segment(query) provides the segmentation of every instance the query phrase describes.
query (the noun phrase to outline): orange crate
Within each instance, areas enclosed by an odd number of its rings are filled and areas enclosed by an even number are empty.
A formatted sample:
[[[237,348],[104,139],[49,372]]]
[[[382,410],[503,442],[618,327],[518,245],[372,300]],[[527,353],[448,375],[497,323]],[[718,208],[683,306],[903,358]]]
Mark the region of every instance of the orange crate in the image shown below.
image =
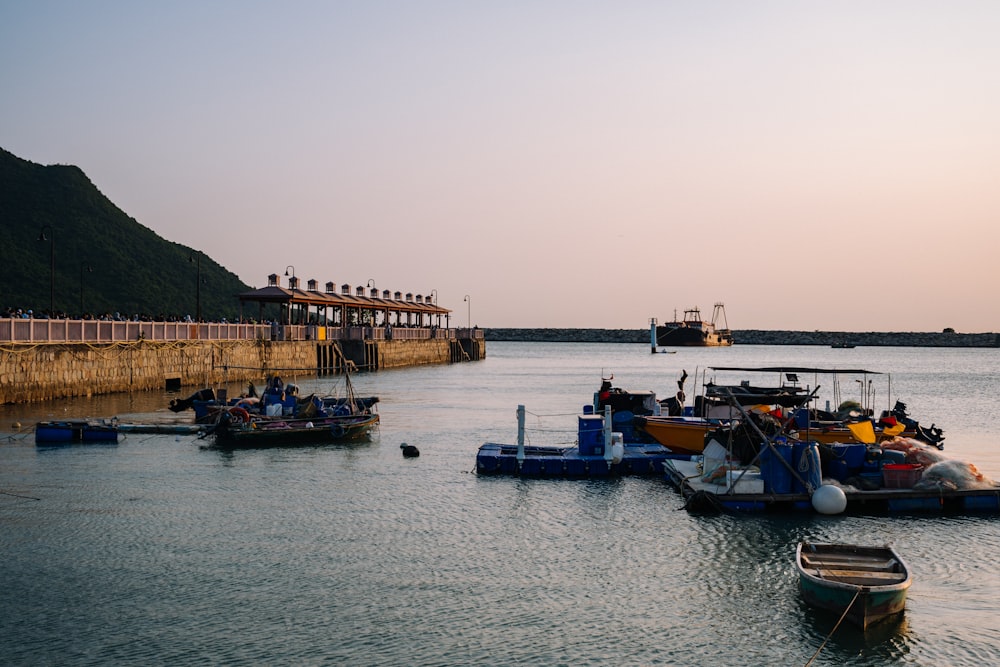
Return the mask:
[[[912,488],[921,477],[923,468],[919,465],[915,464],[886,464],[882,465],[883,483],[884,488]]]

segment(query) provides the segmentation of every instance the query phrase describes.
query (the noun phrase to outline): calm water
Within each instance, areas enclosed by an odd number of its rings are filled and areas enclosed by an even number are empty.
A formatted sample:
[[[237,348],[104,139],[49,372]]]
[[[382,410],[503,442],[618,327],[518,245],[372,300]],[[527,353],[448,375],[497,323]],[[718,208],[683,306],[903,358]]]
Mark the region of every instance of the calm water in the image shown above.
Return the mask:
[[[247,665],[806,665],[836,621],[802,606],[791,561],[799,539],[894,543],[908,560],[915,576],[904,620],[866,638],[843,626],[820,651],[814,665],[994,665],[1000,652],[1000,517],[705,517],[686,514],[675,491],[659,479],[560,481],[479,478],[473,473],[476,448],[484,441],[515,442],[515,405],[526,404],[532,444],[572,442],[576,414],[608,372],[619,386],[672,394],[681,368],[787,364],[892,370],[892,389],[916,417],[946,428],[946,454],[974,463],[992,478],[1000,478],[996,425],[1000,414],[1000,351],[746,346],[651,355],[645,345],[489,343],[486,361],[391,371],[354,378],[359,393],[381,396],[382,432],[368,444],[219,453],[192,436],[133,434],[117,445],[36,449],[31,435],[13,433],[0,448],[0,553],[3,585],[0,600],[0,663],[7,665]],[[48,416],[119,416],[126,421],[170,418],[166,395],[139,394],[44,405],[0,407],[0,431]],[[298,379],[305,392],[331,390],[336,382]],[[403,459],[398,445],[405,441],[422,449],[420,459]],[[854,381],[841,387],[842,398],[860,398]],[[827,378],[820,378],[821,396],[834,389]],[[878,409],[889,400],[876,391]]]

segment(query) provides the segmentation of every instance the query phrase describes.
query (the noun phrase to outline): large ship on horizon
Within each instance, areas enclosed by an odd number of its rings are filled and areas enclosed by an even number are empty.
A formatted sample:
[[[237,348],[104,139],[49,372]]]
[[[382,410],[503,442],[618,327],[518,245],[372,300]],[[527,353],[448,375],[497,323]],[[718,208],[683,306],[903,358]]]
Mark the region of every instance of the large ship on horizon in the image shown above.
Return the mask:
[[[655,327],[656,335],[656,345],[665,347],[682,346],[701,346],[705,347],[720,346],[729,346],[733,344],[733,337],[732,332],[728,327],[723,303],[715,303],[712,316],[710,321],[703,320],[699,308],[695,307],[685,310],[683,318],[678,321],[675,310],[674,320]],[[724,328],[716,328],[720,318],[724,324]]]

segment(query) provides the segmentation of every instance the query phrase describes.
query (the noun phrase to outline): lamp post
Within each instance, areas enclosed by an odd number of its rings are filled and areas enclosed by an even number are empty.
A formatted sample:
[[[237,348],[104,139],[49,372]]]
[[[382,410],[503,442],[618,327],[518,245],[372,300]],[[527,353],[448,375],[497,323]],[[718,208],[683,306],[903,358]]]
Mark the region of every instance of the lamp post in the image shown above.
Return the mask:
[[[374,305],[374,299],[377,298],[377,291],[374,279],[368,279],[366,286],[369,290],[368,296],[373,300],[370,323],[372,327],[377,326],[377,317],[378,311],[375,310]]]
[[[197,267],[196,298],[196,322],[201,322],[202,318],[201,313],[201,288],[202,280],[200,258],[200,253],[196,252],[189,256],[189,262],[196,263]]]
[[[467,308],[468,314],[468,334],[470,338],[472,337],[471,326],[471,298],[468,294],[464,296],[464,301],[468,304]]]
[[[436,289],[432,289],[430,293],[430,294],[433,298],[433,304],[437,306],[438,300],[438,296],[437,291]]]
[[[80,317],[83,318],[84,312],[84,272],[92,272],[92,267],[85,261],[81,261],[80,266]]]
[[[291,289],[298,286],[294,285],[296,271],[294,265],[287,265],[284,274],[286,277],[290,277],[289,284],[289,288]],[[291,301],[289,301],[287,312],[287,324],[292,324],[292,311],[293,305]],[[288,273],[290,269],[291,273]]]
[[[50,245],[50,297],[49,318],[54,317],[54,255],[54,233],[51,225],[44,225],[41,229],[37,241],[49,241]],[[49,231],[49,237],[46,237],[45,232],[47,228]]]

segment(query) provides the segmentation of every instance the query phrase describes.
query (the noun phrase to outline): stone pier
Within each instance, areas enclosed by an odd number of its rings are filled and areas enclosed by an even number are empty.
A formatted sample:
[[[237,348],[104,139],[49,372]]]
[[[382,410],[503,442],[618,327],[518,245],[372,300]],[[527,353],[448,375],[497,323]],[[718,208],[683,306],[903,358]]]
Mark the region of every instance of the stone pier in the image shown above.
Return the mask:
[[[260,381],[270,374],[281,374],[285,379],[342,373],[345,369],[365,371],[429,364],[453,363],[485,358],[485,340],[445,339],[388,341],[281,341],[259,340],[229,341],[159,341],[141,340],[111,343],[8,343],[0,346],[0,403],[19,403],[123,392],[164,390],[168,385],[204,387],[237,382]]]

